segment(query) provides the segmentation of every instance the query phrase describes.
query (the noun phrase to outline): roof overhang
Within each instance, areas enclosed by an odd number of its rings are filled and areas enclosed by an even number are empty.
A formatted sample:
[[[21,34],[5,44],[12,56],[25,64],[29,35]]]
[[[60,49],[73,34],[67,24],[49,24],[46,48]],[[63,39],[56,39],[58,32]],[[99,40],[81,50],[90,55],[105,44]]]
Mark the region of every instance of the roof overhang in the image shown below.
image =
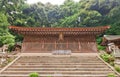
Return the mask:
[[[9,26],[9,30],[10,29],[16,33],[24,35],[29,35],[34,34],[39,35],[43,34],[42,35],[50,34],[54,35],[55,34],[60,34],[61,33],[69,35],[70,34],[71,35],[72,34],[76,35],[83,34],[91,34],[98,35],[102,33],[108,29],[110,28],[110,26],[106,26],[92,27],[86,27],[72,28],[49,28],[35,27],[23,27],[13,26]]]
[[[119,40],[120,39],[120,35],[104,35],[104,37],[105,39],[110,41]]]
[[[104,46],[108,44],[109,43],[114,43],[116,40],[117,42],[120,41],[120,35],[104,35],[103,40],[101,44],[102,45]]]

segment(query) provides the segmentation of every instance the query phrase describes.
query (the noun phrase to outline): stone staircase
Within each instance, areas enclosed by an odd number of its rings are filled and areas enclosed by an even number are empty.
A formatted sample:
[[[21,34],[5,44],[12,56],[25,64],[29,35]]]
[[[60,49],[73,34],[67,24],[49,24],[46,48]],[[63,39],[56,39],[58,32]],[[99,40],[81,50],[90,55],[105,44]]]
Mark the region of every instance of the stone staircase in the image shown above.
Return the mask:
[[[22,56],[16,61],[0,74],[0,77],[29,77],[29,74],[33,72],[35,72],[39,73],[40,77],[49,77],[47,76],[56,77],[107,77],[108,73],[115,73],[116,75],[116,77],[118,77],[116,73],[113,71],[96,56],[87,56],[81,55],[83,56]]]

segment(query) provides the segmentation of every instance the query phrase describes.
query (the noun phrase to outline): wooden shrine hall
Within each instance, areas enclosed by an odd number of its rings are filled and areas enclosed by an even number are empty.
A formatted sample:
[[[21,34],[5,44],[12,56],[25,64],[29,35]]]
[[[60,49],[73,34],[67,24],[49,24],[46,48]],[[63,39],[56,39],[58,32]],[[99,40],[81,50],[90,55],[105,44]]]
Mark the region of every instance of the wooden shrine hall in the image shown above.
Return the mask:
[[[22,45],[22,51],[20,52],[27,53],[51,53],[52,51],[59,50],[71,50],[73,54],[74,53],[93,53],[97,52],[96,36],[99,35],[111,27],[107,26],[91,27],[69,28],[49,28],[33,27],[22,27],[14,26],[10,26],[9,29],[10,29],[14,32],[20,34],[24,36],[24,39]]]

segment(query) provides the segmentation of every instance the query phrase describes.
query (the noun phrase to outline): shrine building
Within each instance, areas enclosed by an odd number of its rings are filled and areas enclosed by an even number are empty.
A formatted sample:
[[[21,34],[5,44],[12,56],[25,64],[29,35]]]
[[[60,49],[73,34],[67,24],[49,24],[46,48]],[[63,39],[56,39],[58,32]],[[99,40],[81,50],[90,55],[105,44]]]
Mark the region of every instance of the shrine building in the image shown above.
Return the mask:
[[[24,53],[51,53],[52,51],[59,50],[69,50],[73,53],[96,53],[97,51],[96,36],[97,36],[103,33],[108,29],[111,27],[107,26],[91,27],[87,27],[71,28],[50,28],[34,27],[22,27],[14,26],[10,26],[9,29],[16,33],[23,35],[24,38],[22,44],[22,48],[21,52]]]
[[[120,48],[120,35],[104,35],[101,45],[106,46],[108,46],[108,44],[113,43],[114,43],[115,46],[119,46],[117,47]]]

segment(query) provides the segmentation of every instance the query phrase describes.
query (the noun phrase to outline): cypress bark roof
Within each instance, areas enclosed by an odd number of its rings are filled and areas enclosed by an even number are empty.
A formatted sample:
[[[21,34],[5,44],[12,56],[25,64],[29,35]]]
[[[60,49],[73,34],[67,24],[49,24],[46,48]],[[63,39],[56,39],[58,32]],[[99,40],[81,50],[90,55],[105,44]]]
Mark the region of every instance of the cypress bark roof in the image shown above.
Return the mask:
[[[104,38],[107,40],[116,40],[120,39],[120,35],[104,35]]]
[[[110,26],[106,26],[92,27],[86,27],[72,28],[50,28],[46,27],[48,28],[36,27],[23,27],[13,26],[9,26],[9,30],[10,29],[15,32],[21,34],[57,34],[61,33],[66,34],[100,34],[110,28]]]

